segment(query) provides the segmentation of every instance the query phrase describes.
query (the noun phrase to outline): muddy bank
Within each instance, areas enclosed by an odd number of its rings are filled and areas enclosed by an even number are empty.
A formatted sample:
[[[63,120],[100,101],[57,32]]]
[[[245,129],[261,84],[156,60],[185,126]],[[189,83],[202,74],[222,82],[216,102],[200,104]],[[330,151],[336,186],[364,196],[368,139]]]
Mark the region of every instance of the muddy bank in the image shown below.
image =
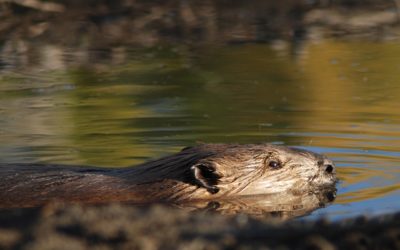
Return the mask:
[[[64,206],[48,206],[42,209],[28,209],[4,210],[0,212],[0,249],[137,249],[227,249],[231,248],[246,249],[294,249],[400,249],[400,213],[373,218],[358,218],[337,223],[330,223],[325,221],[307,222],[295,221],[283,223],[270,218],[257,220],[244,215],[240,215],[229,217],[207,212],[201,212],[191,213],[180,210],[158,206],[137,208],[118,205],[110,205],[96,207]]]

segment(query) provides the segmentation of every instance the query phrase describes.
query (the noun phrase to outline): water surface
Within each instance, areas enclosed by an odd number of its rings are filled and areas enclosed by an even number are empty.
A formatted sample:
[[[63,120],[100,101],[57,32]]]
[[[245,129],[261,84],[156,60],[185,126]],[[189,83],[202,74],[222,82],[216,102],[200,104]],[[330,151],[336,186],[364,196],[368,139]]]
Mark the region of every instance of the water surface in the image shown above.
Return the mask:
[[[340,180],[337,199],[334,204],[315,212],[305,219],[322,216],[337,219],[365,214],[381,214],[400,210],[400,59],[400,43],[393,41],[379,42],[356,40],[327,39],[316,42],[305,42],[294,51],[285,41],[261,44],[224,44],[192,47],[188,45],[160,46],[144,49],[124,48],[123,52],[98,50],[90,51],[90,55],[97,60],[82,61],[77,52],[72,49],[43,45],[31,64],[21,66],[14,59],[0,71],[0,156],[1,162],[38,162],[123,167],[175,152],[183,147],[200,142],[239,143],[273,143],[300,147],[325,154],[335,161]]]

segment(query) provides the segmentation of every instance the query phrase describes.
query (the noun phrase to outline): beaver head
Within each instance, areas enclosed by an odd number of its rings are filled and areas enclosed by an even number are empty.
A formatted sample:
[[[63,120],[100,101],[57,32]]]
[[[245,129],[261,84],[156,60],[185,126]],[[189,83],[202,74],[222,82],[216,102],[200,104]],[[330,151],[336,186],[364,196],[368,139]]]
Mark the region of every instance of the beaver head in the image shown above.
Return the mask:
[[[235,144],[204,144],[193,147],[185,148],[180,153],[152,162],[143,165],[143,173],[135,175],[142,177],[149,172],[151,177],[142,179],[147,183],[153,181],[155,176],[161,180],[172,179],[175,184],[184,183],[190,187],[172,188],[175,192],[169,196],[179,200],[186,199],[211,199],[215,198],[267,194],[289,192],[308,192],[318,190],[325,187],[334,187],[337,181],[335,167],[332,161],[322,155],[301,149],[268,144],[239,145]]]
[[[230,195],[253,195],[293,191],[291,192],[307,191],[323,187],[328,187],[333,185],[337,182],[335,167],[332,161],[322,155],[301,149],[267,144],[261,145],[212,145],[205,145],[189,150],[198,150],[215,151],[209,155],[199,160],[194,164],[190,168],[193,178],[198,185],[208,190],[211,194]]]

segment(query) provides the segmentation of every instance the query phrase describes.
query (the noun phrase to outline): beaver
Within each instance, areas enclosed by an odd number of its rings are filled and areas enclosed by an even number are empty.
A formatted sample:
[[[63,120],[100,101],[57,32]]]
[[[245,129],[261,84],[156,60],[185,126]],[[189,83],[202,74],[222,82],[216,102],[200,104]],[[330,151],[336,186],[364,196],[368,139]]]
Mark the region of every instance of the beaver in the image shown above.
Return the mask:
[[[132,167],[120,168],[100,168],[84,166],[75,166],[48,164],[0,164],[0,207],[4,208],[40,206],[55,200],[73,203],[98,204],[110,202],[124,202],[134,204],[142,204],[158,202],[181,204],[188,202],[234,199],[238,197],[244,197],[273,194],[306,194],[325,187],[333,187],[337,181],[334,163],[325,156],[302,149],[270,144],[252,144],[248,145],[232,144],[202,144],[185,148],[178,153]]]

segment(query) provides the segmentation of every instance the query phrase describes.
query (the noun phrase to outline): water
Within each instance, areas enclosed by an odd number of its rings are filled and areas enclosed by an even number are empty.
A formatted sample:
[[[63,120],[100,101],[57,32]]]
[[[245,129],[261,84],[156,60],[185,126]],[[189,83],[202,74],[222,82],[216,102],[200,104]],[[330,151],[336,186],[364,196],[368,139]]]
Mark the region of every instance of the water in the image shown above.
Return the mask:
[[[193,47],[187,45],[157,46],[147,49],[127,48],[121,53],[99,50],[89,51],[93,61],[82,61],[72,49],[41,46],[42,54],[34,56],[33,63],[21,67],[17,58],[6,58],[10,63],[4,65],[0,74],[0,162],[31,162],[77,164],[123,167],[172,153],[195,142],[250,143],[267,142],[301,147],[325,154],[336,162],[339,179],[338,195],[334,204],[316,211],[304,219],[311,219],[324,216],[334,220],[365,214],[372,215],[400,211],[400,76],[400,44],[395,41],[378,42],[358,40],[325,39],[317,43],[305,42],[294,53],[287,43],[212,45]]]

